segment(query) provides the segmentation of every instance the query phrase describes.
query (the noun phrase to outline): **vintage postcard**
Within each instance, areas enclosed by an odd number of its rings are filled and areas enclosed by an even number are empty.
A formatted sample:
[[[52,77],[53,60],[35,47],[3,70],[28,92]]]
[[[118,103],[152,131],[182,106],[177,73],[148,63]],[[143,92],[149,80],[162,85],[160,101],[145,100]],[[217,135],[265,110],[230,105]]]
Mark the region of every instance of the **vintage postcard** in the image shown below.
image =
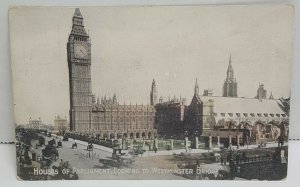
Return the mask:
[[[140,6],[108,7],[14,7],[10,9],[9,17],[16,137],[17,178],[22,180],[134,179],[187,180],[283,180],[287,175],[291,69],[294,9],[292,5],[278,4],[254,5]]]

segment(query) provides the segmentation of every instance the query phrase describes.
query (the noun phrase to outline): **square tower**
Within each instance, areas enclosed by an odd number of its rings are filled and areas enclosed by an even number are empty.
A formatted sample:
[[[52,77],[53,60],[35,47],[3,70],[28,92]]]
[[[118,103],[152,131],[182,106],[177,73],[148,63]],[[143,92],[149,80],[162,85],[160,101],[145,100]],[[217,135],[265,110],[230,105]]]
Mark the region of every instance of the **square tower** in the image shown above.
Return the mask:
[[[91,121],[91,107],[92,103],[91,80],[91,46],[89,36],[86,32],[83,23],[83,18],[79,9],[76,8],[73,18],[73,23],[71,32],[68,39],[67,48],[67,54],[69,74],[69,81],[70,103],[70,130],[78,132],[85,132],[90,129]]]

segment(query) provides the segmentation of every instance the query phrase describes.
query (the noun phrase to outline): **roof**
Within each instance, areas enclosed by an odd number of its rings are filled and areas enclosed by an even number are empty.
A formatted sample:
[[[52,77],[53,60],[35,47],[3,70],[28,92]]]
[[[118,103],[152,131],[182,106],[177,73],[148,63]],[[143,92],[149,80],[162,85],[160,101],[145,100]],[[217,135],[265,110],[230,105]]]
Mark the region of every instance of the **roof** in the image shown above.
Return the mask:
[[[73,24],[71,34],[75,35],[88,36],[88,34],[86,32],[82,21],[83,19],[82,15],[78,7],[77,9],[76,7],[75,12],[73,18]]]
[[[253,98],[230,97],[210,96],[202,96],[201,98],[203,102],[208,102],[209,100],[213,100],[214,102],[214,113],[230,113],[234,114],[239,113],[241,114],[246,113],[250,114],[252,113],[257,114],[259,113],[263,115],[264,114],[285,114],[284,110],[279,106],[283,104],[280,100],[276,99],[268,100],[270,99],[263,99],[261,100]]]
[[[83,18],[82,17],[82,15],[79,8],[76,8],[75,11],[74,16],[79,17]]]

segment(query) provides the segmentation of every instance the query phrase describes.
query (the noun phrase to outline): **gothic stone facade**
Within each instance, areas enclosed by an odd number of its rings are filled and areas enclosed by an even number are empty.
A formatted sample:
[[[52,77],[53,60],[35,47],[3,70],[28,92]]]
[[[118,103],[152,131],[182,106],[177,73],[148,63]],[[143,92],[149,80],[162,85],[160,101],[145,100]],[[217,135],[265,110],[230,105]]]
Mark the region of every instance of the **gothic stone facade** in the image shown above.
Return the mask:
[[[184,127],[184,116],[187,109],[187,107],[184,101],[180,100],[173,99],[167,102],[162,102],[155,105],[156,112],[155,119],[156,128],[159,135],[163,137],[177,137],[181,135],[183,131]]]
[[[114,95],[114,99],[102,99],[100,103],[98,98],[97,102],[93,106],[91,112],[91,117],[92,121],[91,128],[91,132],[95,132],[101,136],[99,137],[108,138],[152,138],[156,135],[156,131],[154,128],[154,121],[155,111],[153,106],[149,105],[131,105],[119,104]]]
[[[274,99],[272,92],[268,100],[267,95],[267,90],[265,89],[263,84],[259,84],[256,97],[252,98],[237,97],[237,83],[235,78],[230,55],[229,64],[227,71],[227,76],[223,88],[223,97],[213,96],[211,92],[210,94],[205,93],[201,98],[203,102],[203,132],[202,136],[208,138],[209,136],[216,140],[222,141],[229,146],[229,142],[235,144],[239,144],[239,142],[253,142],[258,143],[270,141],[277,141],[280,135],[287,138],[288,134],[289,118],[289,99]]]
[[[73,21],[72,30],[69,36],[67,46],[67,52],[69,72],[70,106],[70,130],[79,131],[88,131],[89,129],[91,119],[90,115],[90,111],[92,103],[91,78],[91,47],[89,35],[86,32],[83,23],[83,18],[81,14],[79,9],[77,8],[73,17]]]
[[[182,138],[185,136],[197,136],[202,134],[203,130],[203,103],[200,98],[199,93],[199,88],[196,79],[196,84],[194,90],[194,95],[191,102],[189,106],[186,105],[186,100],[181,98],[177,99],[175,98],[167,102],[162,102],[162,100],[155,106],[156,112],[155,120],[156,120],[157,133],[163,137],[174,138]]]
[[[196,79],[196,82],[194,90],[194,95],[192,99],[191,104],[188,106],[184,121],[185,133],[185,135],[188,135],[189,137],[198,136],[202,134],[203,132],[203,103],[199,95],[199,87]]]
[[[203,138],[211,136],[217,140],[218,135],[222,143],[229,145],[229,141],[233,144],[241,143],[246,141],[258,144],[264,142],[277,141],[280,135],[282,135],[286,138],[288,137],[289,115],[281,106],[283,105],[282,101],[278,99],[266,99],[246,98],[242,98],[210,96],[201,96],[204,104],[204,122],[203,126],[209,128],[204,128]],[[247,132],[246,136],[242,136],[246,133]]]
[[[91,42],[89,36],[86,32],[84,27],[82,14],[78,8],[76,8],[73,20],[72,30],[69,36],[67,46],[68,65],[69,69],[70,113],[70,131],[100,134],[101,136],[112,137],[120,136],[125,137],[152,137],[156,132],[154,128],[154,107],[149,105],[120,105],[115,102],[108,102],[106,101],[102,103],[93,101],[94,96],[91,89]]]

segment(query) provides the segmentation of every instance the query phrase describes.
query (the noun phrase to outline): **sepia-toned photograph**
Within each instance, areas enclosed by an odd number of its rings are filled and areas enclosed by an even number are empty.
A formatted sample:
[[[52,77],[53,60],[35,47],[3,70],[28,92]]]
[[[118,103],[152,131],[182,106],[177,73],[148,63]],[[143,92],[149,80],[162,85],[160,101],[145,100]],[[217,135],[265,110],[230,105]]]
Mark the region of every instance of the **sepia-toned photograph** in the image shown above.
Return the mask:
[[[294,9],[292,5],[284,4],[247,5],[204,5],[182,6],[50,7],[12,7],[9,12],[9,20],[16,144],[17,176],[18,180],[206,180],[284,180],[287,176],[289,120],[290,107]]]

